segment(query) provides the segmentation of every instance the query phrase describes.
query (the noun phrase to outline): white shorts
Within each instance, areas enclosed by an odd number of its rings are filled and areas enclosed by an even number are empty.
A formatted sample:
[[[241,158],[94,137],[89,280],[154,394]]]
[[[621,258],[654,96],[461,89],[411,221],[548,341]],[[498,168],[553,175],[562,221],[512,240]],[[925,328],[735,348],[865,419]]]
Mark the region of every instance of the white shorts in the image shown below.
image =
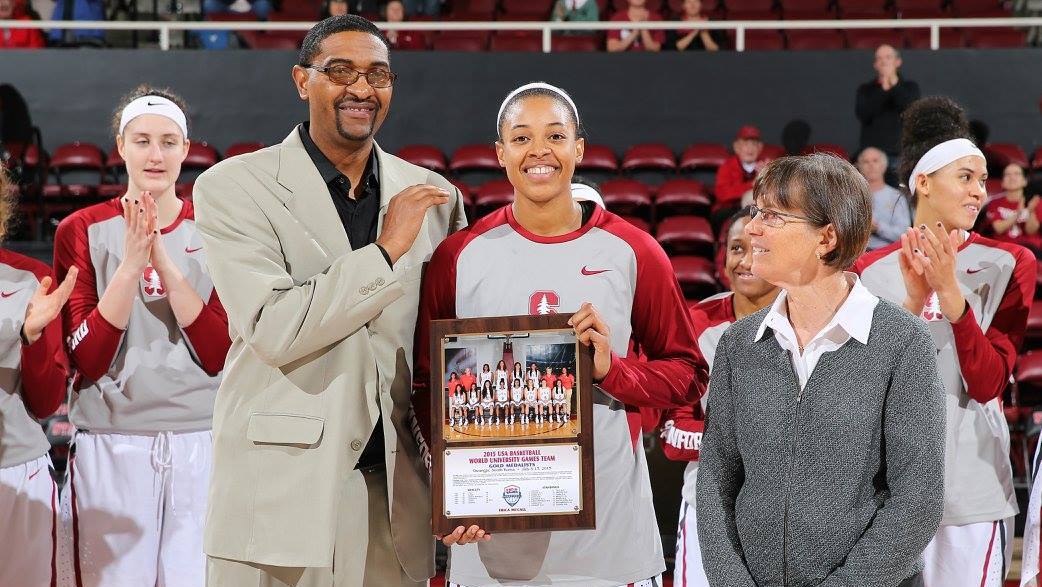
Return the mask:
[[[620,587],[663,587],[664,583],[661,574],[659,576],[619,586]],[[456,583],[446,582],[446,587],[467,587]],[[513,587],[526,587],[524,584],[511,582],[510,585]],[[674,581],[674,587],[679,587],[680,583]]]
[[[74,453],[70,460],[62,496],[61,516],[69,555],[60,560],[61,587],[153,587],[204,587],[206,560],[202,549],[203,531],[212,458],[212,432],[203,431],[188,433],[161,433],[155,436],[114,434],[78,433],[73,440]]]
[[[710,583],[704,571],[697,529],[695,504],[682,500],[680,508],[675,559],[674,586],[697,587],[709,587]]]
[[[924,552],[925,568],[923,574],[923,587],[947,587],[965,585],[988,587],[1002,587],[1011,561],[1014,517],[1003,520],[970,524],[959,526],[941,525]]]
[[[0,543],[3,547],[3,561],[0,565],[0,586],[39,587],[50,587],[55,573],[57,524],[56,512],[57,498],[57,488],[50,474],[51,462],[46,454],[28,462],[0,469]]]
[[[1040,587],[1040,543],[1042,543],[1042,481],[1037,473],[1037,465],[1035,466],[1036,473],[1033,480],[1025,522],[1023,536],[1023,548],[1021,568],[1021,579],[1020,586],[1025,587]],[[1042,452],[1036,449],[1036,456],[1042,456]],[[1042,443],[1042,436],[1039,441]]]

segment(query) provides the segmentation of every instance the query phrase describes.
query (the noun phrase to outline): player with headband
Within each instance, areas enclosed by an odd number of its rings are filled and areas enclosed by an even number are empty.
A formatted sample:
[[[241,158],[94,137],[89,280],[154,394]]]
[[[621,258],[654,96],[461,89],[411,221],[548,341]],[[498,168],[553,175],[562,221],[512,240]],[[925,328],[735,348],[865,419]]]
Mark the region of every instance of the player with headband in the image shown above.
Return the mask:
[[[508,95],[498,112],[496,151],[514,189],[514,201],[446,239],[433,253],[423,288],[417,327],[418,340],[426,341],[431,320],[554,312],[567,314],[581,344],[593,346],[592,379],[598,385],[592,390],[596,508],[596,530],[500,534],[485,542],[484,530],[459,528],[444,541],[452,545],[447,580],[452,584],[468,587],[539,585],[605,587],[660,585],[665,567],[641,436],[637,407],[667,408],[695,402],[705,389],[707,369],[696,342],[684,299],[667,256],[652,237],[592,202],[572,200],[571,179],[584,150],[578,112],[572,99],[561,89],[542,83],[524,85]],[[428,344],[417,344],[416,383],[422,386],[429,370]],[[541,270],[520,289],[513,278],[517,266],[537,266]],[[647,363],[627,354],[631,337],[645,351]],[[418,409],[428,403],[423,393],[414,398]]]
[[[964,110],[949,98],[931,97],[914,102],[903,115],[901,170],[915,209],[914,226],[894,244],[864,255],[855,266],[866,287],[876,295],[901,304],[928,323],[937,352],[937,366],[946,390],[947,424],[945,471],[945,507],[941,525],[925,552],[924,586],[931,587],[962,585],[1002,587],[1012,548],[1013,518],[1018,512],[1009,457],[1010,440],[1001,402],[1025,333],[1027,316],[1035,291],[1036,259],[1025,247],[989,239],[970,231],[986,201],[986,161],[980,150],[972,143]]]
[[[0,542],[4,546],[5,561],[0,566],[0,586],[49,587],[55,582],[57,488],[50,473],[49,442],[38,421],[51,415],[65,398],[67,363],[62,341],[60,310],[70,295],[77,276],[75,271],[70,272],[59,287],[52,290],[51,269],[45,264],[5,248],[0,248],[0,364],[0,457]],[[8,224],[16,208],[9,180],[0,165],[0,240],[6,235]]]
[[[142,86],[128,94],[117,109],[113,127],[117,149],[126,163],[128,183],[126,195],[79,210],[65,219],[57,229],[54,246],[55,271],[60,278],[77,268],[80,275],[62,318],[74,375],[69,419],[76,427],[64,490],[62,516],[72,553],[67,562],[77,586],[122,587],[171,584],[203,586],[206,560],[201,546],[211,463],[211,417],[229,343],[227,319],[205,266],[206,253],[195,225],[193,204],[175,197],[175,184],[189,147],[187,122],[183,101],[169,92]]]

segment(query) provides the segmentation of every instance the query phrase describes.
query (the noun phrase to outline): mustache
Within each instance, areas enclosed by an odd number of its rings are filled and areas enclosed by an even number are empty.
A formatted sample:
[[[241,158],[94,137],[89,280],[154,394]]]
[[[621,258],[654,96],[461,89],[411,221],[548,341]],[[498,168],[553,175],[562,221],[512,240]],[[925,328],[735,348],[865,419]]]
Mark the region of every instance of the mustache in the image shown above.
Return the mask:
[[[333,105],[338,108],[345,105],[356,106],[365,106],[373,108],[375,110],[379,110],[381,106],[379,102],[375,99],[361,100],[351,97],[345,97],[337,100]]]

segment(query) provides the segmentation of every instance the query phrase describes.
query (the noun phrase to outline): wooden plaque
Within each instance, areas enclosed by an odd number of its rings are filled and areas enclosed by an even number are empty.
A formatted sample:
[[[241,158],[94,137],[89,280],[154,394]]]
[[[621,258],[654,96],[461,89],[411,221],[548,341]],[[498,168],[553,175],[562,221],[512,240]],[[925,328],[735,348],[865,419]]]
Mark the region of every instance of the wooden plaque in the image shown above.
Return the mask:
[[[592,348],[580,344],[567,321],[570,315],[542,315],[432,321],[431,330],[431,419],[433,532],[442,535],[473,523],[490,532],[593,529],[595,525],[592,392]],[[515,363],[522,363],[523,379],[518,393]],[[506,403],[499,382],[506,380]],[[533,377],[531,365],[536,364],[539,376]]]

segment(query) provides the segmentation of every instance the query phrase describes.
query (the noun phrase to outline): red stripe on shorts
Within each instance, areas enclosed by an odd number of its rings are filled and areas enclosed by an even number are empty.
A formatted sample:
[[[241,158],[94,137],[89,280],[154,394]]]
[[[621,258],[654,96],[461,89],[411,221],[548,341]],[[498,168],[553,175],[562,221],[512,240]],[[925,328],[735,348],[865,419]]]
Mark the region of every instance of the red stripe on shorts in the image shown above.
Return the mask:
[[[75,583],[76,587],[82,587],[79,538],[78,521],[78,513],[76,501],[76,493],[74,481],[75,477],[75,467],[74,469],[75,453],[70,455],[68,464],[70,472],[69,478],[72,507],[73,542]]]
[[[57,583],[57,558],[56,554],[57,546],[57,514],[58,510],[57,501],[57,485],[52,481],[52,495],[51,499],[52,513],[52,533],[51,576],[50,587],[56,587]]]
[[[998,522],[993,522],[993,526],[992,533],[987,552],[984,562],[980,587],[986,587],[987,575],[989,567],[990,559],[994,544],[994,542],[998,525]]]

